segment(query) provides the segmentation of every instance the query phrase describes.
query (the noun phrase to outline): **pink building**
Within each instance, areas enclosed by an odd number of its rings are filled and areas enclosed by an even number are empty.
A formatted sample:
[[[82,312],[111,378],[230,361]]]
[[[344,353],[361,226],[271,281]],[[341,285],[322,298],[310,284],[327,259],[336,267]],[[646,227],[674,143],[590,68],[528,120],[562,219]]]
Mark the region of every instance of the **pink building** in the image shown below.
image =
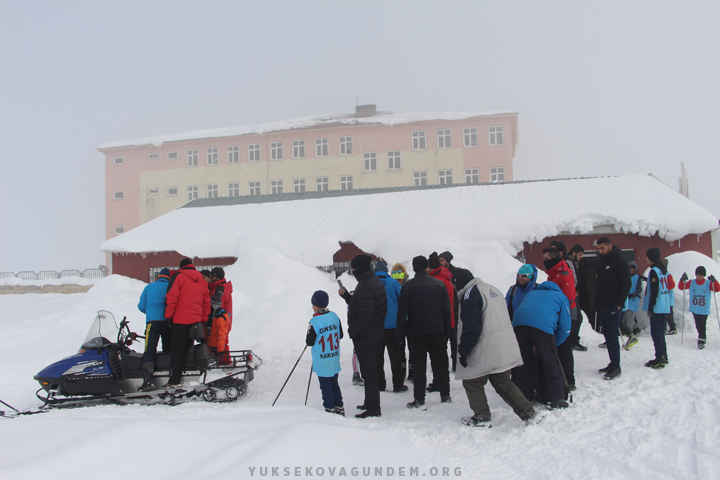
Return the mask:
[[[110,143],[97,148],[105,155],[106,177],[106,239],[121,234],[197,198],[275,194],[293,192],[338,190],[438,184],[501,182],[513,180],[513,161],[517,136],[517,112],[377,112],[374,105],[357,106],[355,115],[323,115],[259,125],[191,132]]]

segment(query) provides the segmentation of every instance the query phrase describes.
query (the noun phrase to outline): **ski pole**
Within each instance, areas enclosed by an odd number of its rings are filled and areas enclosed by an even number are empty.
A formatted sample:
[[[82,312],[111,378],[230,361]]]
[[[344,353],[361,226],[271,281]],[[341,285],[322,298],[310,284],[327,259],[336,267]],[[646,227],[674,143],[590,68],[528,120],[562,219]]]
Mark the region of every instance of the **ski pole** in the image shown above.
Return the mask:
[[[290,378],[302,357],[307,348],[307,345],[306,345],[297,361],[296,362],[286,380],[277,396],[272,405],[273,407],[283,390]]]
[[[685,314],[685,296],[686,290],[683,290],[683,305],[682,316],[681,337],[681,345],[685,344],[684,343],[684,334]]]
[[[720,328],[720,312],[718,309],[717,301],[716,292],[713,292],[713,296],[715,304],[716,309],[716,313],[718,320],[718,324]]]
[[[307,391],[306,393],[305,406],[307,405],[308,395],[309,397],[309,392],[312,376],[313,368],[313,364],[311,364],[310,373],[308,383]]]

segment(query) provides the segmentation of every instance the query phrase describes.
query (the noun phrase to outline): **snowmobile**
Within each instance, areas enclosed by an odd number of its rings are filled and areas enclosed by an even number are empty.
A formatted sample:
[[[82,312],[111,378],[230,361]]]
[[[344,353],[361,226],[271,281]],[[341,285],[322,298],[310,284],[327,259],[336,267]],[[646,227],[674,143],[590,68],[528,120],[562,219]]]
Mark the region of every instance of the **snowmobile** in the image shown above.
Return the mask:
[[[223,352],[218,358],[207,344],[207,330],[204,323],[195,324],[189,333],[193,341],[185,361],[185,369],[182,373],[182,384],[176,388],[161,388],[167,384],[170,374],[170,353],[158,353],[153,372],[142,371],[142,354],[129,349],[134,342],[143,337],[130,331],[126,317],[117,325],[114,316],[109,311],[99,311],[78,353],[49,365],[33,377],[42,385],[35,395],[48,406],[76,406],[106,403],[126,404],[131,403],[163,403],[172,405],[179,401],[201,397],[207,402],[236,400],[246,394],[247,386],[262,363],[261,359],[248,350]],[[117,338],[115,343],[108,338]]]

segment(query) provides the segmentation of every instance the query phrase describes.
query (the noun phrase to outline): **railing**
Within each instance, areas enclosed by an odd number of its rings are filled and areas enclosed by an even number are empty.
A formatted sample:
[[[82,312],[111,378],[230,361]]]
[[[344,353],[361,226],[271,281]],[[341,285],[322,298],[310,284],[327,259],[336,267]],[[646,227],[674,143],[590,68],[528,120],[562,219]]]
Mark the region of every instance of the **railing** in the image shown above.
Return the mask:
[[[57,271],[43,271],[36,273],[33,271],[21,271],[16,274],[12,272],[0,272],[0,279],[7,278],[17,278],[23,280],[37,280],[58,279],[66,277],[78,277],[86,279],[99,279],[104,278],[107,274],[107,269],[93,268],[82,271],[76,269],[68,270],[64,270],[58,273]]]

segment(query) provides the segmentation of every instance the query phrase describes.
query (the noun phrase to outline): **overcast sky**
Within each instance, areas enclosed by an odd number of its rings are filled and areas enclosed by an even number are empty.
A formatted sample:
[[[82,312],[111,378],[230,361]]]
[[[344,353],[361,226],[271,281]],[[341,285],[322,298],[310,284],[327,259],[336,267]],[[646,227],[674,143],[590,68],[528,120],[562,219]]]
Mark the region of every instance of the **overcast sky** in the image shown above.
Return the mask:
[[[356,99],[384,111],[447,111],[514,110],[519,112],[519,143],[515,159],[515,179],[530,179],[652,173],[675,189],[683,160],[690,178],[690,198],[720,217],[720,2],[680,1],[613,2],[353,1],[195,1],[0,1],[0,271],[83,269],[105,262],[99,248],[104,239],[104,163],[96,147],[110,141],[203,129],[253,124],[324,113],[353,113]]]

